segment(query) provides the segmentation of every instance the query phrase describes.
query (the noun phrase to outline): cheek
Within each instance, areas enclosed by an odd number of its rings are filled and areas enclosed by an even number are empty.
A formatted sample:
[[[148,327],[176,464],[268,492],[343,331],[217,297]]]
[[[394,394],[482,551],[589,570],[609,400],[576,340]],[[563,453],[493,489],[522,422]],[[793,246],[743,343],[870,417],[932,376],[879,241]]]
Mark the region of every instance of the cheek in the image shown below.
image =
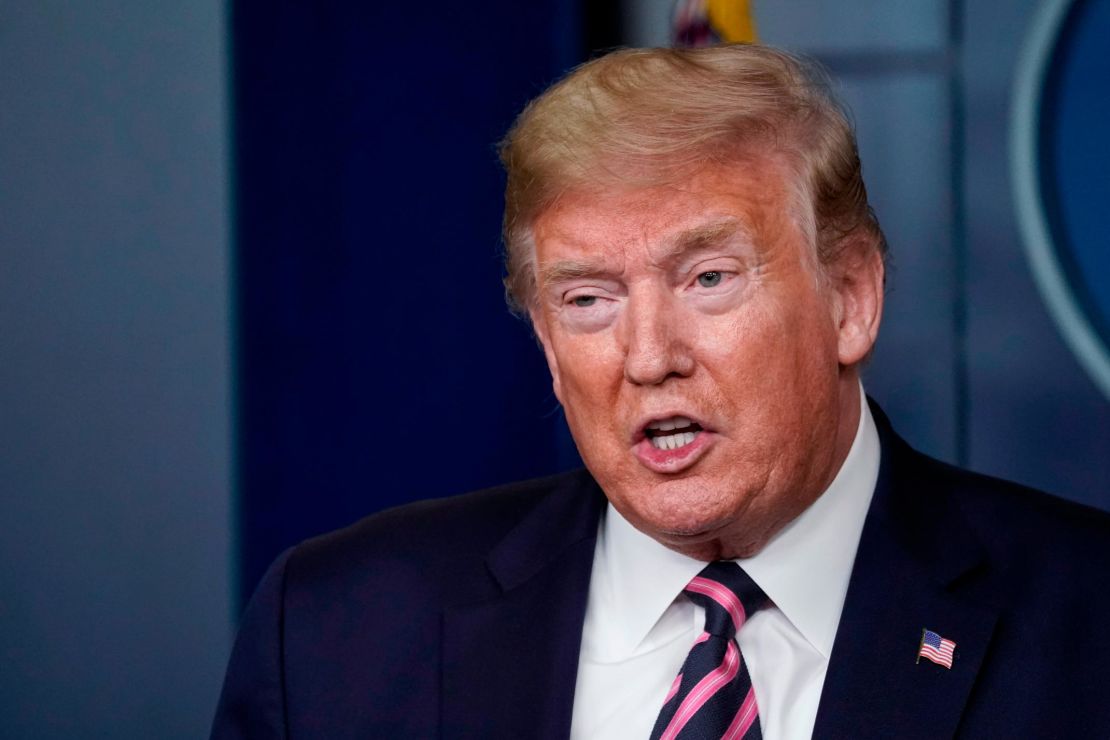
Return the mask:
[[[561,401],[568,424],[584,460],[592,469],[612,471],[612,462],[617,459],[625,441],[621,425],[622,407],[623,364],[616,354],[601,347],[591,347],[589,351],[574,355],[575,361],[570,363],[565,356],[561,362]]]
[[[684,334],[701,364],[721,369],[747,373],[756,368],[772,364],[781,350],[776,350],[787,329],[775,313],[749,304],[741,310],[714,317],[695,317],[685,325]]]
[[[593,335],[564,337],[557,341],[551,354],[554,380],[561,401],[569,414],[577,408],[591,413],[606,406],[616,397],[623,374],[623,359],[615,349],[615,343]]]
[[[743,311],[699,323],[690,330],[700,363],[714,380],[722,397],[720,402],[733,408],[741,419],[750,417],[758,408],[767,411],[778,408],[783,414],[797,404],[799,393],[820,390],[819,386],[835,381],[839,369],[835,326],[823,318],[824,305],[803,296],[749,305]]]

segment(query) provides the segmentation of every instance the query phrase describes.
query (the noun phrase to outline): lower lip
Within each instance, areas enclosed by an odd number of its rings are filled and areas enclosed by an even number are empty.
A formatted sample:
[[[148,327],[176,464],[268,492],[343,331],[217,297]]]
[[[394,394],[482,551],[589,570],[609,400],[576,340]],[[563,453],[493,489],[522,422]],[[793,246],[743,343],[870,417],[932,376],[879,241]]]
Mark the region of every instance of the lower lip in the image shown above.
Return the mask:
[[[675,449],[658,449],[652,444],[651,440],[645,437],[633,446],[632,451],[635,456],[643,466],[654,472],[664,474],[672,474],[680,472],[692,466],[706,453],[713,442],[714,434],[703,429],[695,437],[693,441],[682,447]]]

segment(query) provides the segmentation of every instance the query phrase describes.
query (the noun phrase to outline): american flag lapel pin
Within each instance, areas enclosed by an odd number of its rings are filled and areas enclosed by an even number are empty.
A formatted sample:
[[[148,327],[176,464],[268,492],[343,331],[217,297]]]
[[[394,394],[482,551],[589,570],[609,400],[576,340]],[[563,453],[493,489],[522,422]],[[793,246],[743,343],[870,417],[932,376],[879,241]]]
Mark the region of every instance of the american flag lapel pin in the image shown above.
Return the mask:
[[[948,669],[952,668],[956,643],[928,629],[923,629],[916,662],[920,663],[922,657]]]

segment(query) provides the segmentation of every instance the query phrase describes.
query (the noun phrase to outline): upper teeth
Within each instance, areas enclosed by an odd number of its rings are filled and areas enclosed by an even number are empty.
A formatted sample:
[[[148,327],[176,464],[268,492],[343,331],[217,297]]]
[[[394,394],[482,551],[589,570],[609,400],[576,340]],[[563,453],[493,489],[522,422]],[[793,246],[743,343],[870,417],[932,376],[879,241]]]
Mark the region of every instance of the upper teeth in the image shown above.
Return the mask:
[[[648,424],[648,428],[654,430],[669,431],[678,428],[689,426],[694,422],[684,417],[677,416],[669,419],[657,421]]]
[[[647,425],[647,429],[654,433],[650,435],[650,442],[656,449],[667,450],[673,450],[691,444],[700,430],[693,421],[685,417],[676,416],[669,418],[652,422]],[[683,430],[691,427],[695,427],[693,431],[680,431],[676,433],[666,434],[676,429]]]

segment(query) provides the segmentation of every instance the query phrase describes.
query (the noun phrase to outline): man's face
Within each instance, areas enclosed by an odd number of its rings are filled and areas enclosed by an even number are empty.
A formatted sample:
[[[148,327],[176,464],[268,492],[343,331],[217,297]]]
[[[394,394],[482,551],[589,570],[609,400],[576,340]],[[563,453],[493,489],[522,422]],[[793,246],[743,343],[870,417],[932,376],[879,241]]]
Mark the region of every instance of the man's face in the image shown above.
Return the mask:
[[[681,185],[610,192],[570,192],[534,223],[538,292],[532,313],[567,420],[584,461],[614,506],[636,527],[670,547],[703,560],[754,555],[774,533],[804,510],[828,485],[850,447],[858,419],[858,389],[854,365],[869,351],[877,325],[860,327],[859,282],[820,279],[796,190],[777,160],[764,157],[744,164],[709,169]]]

